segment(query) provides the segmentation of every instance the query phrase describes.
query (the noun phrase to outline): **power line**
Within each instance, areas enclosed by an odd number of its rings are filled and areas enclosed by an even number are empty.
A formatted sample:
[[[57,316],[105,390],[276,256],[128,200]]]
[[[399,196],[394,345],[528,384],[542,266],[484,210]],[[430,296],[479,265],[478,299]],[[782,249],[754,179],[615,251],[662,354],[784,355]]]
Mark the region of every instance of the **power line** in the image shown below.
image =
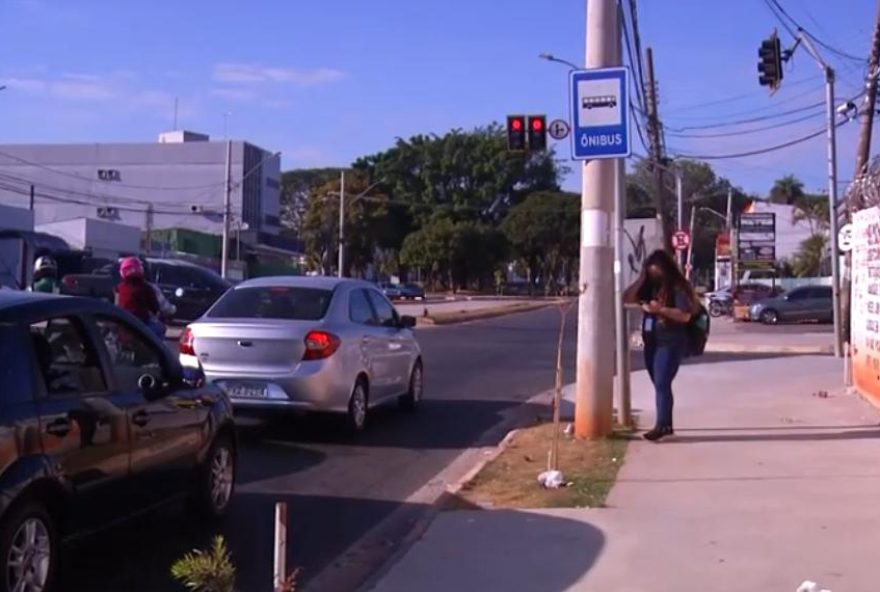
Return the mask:
[[[809,36],[813,41],[827,50],[843,58],[855,61],[861,63],[867,63],[866,59],[858,57],[838,49],[820,39],[805,28],[787,12],[778,0],[764,0],[778,19],[794,38],[797,38],[797,34],[793,32],[791,27],[786,23],[785,19],[793,25],[798,30]]]
[[[726,122],[691,126],[687,126],[676,128],[671,127],[668,129],[678,132],[684,132],[692,130],[713,129],[733,126],[770,120],[785,116],[804,112],[809,110],[813,110],[825,105],[825,101],[819,101],[819,102],[797,108],[782,112]]]
[[[130,188],[163,191],[180,191],[211,188],[223,187],[225,182],[220,181],[215,183],[190,186],[171,187],[165,186],[152,186],[128,184],[121,182],[114,182],[114,186]],[[41,163],[33,162],[5,152],[0,151],[0,155],[26,165],[36,167],[53,173],[59,175],[91,183],[95,180],[77,174],[59,170]]]
[[[753,91],[751,92],[701,103],[687,104],[674,107],[667,111],[674,113],[682,111],[687,111],[736,102],[746,99],[753,99],[760,98],[763,96]],[[775,102],[774,104],[738,112],[724,114],[727,116],[734,116],[763,111],[775,109],[778,105],[793,101],[804,96],[817,92],[822,86],[814,84],[813,87],[802,93]],[[815,83],[815,78],[805,78],[787,83],[787,89],[800,85],[811,82]],[[677,119],[689,119],[690,117],[677,116],[672,118]],[[691,116],[694,118],[704,118],[707,116]]]
[[[741,158],[769,153],[796,145],[807,141],[825,134],[828,131],[824,128],[805,136],[779,144],[763,148],[740,153],[726,154],[704,155],[678,154],[680,157],[698,160],[719,160]],[[843,125],[843,123],[838,123],[837,126]]]
[[[694,134],[670,132],[669,135],[678,138],[713,138],[728,137],[751,134],[780,128],[797,123],[813,119],[821,115],[821,111],[787,121],[770,125],[727,132],[703,134]]]

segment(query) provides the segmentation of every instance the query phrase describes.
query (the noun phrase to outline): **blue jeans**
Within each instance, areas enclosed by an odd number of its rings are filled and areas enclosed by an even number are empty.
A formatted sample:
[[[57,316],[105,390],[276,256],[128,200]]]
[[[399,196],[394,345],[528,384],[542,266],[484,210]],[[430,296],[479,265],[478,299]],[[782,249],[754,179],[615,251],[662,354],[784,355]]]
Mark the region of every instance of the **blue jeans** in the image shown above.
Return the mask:
[[[677,341],[659,342],[652,336],[645,336],[645,343],[644,352],[646,367],[655,389],[657,419],[656,428],[673,428],[673,409],[674,401],[672,389],[672,383],[678,371],[685,353],[685,343]]]

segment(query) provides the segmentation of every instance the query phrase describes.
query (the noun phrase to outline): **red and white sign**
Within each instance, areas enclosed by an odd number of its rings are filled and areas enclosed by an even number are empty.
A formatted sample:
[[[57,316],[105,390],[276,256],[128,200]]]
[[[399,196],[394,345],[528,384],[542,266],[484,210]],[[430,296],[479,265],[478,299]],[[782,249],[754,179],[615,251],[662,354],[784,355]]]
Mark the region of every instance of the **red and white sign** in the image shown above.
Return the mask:
[[[690,237],[688,233],[682,230],[680,230],[675,232],[672,236],[672,244],[675,250],[680,251],[686,250],[690,244]]]

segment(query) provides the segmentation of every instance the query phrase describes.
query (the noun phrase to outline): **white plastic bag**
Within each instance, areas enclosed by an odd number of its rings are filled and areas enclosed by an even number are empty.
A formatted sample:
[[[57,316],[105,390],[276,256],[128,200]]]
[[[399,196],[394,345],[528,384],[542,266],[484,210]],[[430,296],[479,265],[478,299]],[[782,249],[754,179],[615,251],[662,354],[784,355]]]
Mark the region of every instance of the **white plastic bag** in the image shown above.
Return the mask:
[[[564,482],[563,476],[561,472],[557,470],[549,470],[541,473],[538,477],[538,482],[544,487],[550,489],[555,489],[561,487]]]

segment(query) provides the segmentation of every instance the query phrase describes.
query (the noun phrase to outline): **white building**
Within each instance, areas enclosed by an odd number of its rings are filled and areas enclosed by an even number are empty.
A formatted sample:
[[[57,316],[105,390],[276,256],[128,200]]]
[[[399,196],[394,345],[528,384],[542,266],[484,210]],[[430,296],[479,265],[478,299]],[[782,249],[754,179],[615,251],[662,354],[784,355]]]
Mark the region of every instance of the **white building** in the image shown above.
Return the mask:
[[[139,252],[141,247],[141,233],[139,228],[92,218],[77,218],[77,219],[40,224],[35,227],[35,231],[55,236],[62,239],[73,249],[89,251],[93,257],[109,259],[113,260],[123,254],[134,254]]]
[[[185,228],[216,235],[221,234],[228,149],[230,158],[231,210],[233,228],[245,228],[250,231],[241,238],[253,244],[274,244],[279,233],[280,156],[243,141],[212,141],[208,136],[185,131],[163,133],[155,143],[0,145],[0,204],[28,209],[33,185],[35,223],[41,225],[85,218],[115,222],[143,230],[152,229]]]

